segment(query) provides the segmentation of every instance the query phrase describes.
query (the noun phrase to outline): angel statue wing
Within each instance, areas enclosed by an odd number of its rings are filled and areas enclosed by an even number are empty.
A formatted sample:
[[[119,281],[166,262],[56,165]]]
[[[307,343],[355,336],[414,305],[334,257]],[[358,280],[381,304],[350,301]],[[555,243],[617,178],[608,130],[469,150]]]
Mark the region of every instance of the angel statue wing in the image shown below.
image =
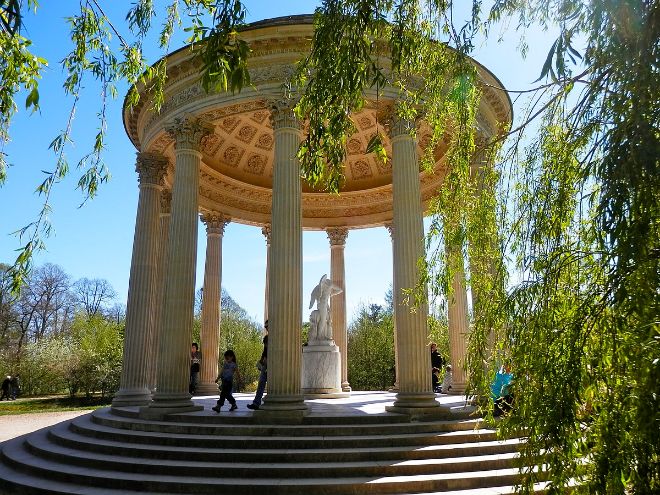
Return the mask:
[[[321,278],[319,283],[313,290],[311,294],[311,298],[310,302],[309,309],[311,309],[316,301],[320,301],[322,294],[323,287],[323,283],[327,276],[325,273]]]

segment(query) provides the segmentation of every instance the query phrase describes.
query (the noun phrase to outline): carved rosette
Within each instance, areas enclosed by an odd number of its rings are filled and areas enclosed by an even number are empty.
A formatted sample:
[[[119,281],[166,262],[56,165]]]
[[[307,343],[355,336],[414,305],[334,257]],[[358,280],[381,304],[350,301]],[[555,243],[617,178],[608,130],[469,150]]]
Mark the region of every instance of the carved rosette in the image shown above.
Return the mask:
[[[348,235],[348,229],[344,228],[327,228],[326,231],[331,246],[344,246]]]
[[[270,100],[268,103],[271,110],[270,119],[271,124],[274,130],[286,128],[300,129],[300,122],[296,117],[293,110],[296,104],[296,102],[291,99],[279,99],[277,100]]]
[[[159,154],[146,152],[138,152],[136,162],[136,171],[139,176],[139,181],[140,185],[154,185],[162,187],[164,184],[164,178],[167,170],[168,164],[167,158]]]
[[[171,214],[172,193],[171,190],[163,190],[160,197],[161,213],[167,215]]]
[[[214,133],[214,126],[202,119],[190,117],[181,119],[176,119],[168,124],[165,128],[167,133],[175,140],[175,147],[177,150],[182,149],[188,149],[196,151],[201,151],[203,139],[208,136]]]
[[[272,228],[270,224],[267,224],[262,227],[262,234],[264,235],[266,239],[267,245],[271,245],[271,240]]]
[[[224,230],[226,226],[231,220],[227,217],[220,213],[211,212],[209,213],[204,213],[200,215],[200,220],[206,225],[207,235],[217,235],[221,236],[224,235]]]

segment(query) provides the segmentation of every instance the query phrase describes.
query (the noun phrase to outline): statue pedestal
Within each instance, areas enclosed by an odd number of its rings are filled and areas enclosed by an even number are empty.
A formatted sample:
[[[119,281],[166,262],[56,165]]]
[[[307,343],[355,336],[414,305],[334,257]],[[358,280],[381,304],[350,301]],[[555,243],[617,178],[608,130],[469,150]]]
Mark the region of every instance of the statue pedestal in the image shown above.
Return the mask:
[[[350,393],[343,392],[341,386],[341,361],[339,347],[330,341],[326,344],[320,342],[311,344],[303,347],[302,374],[302,392],[306,399],[323,398],[339,398],[350,397]]]

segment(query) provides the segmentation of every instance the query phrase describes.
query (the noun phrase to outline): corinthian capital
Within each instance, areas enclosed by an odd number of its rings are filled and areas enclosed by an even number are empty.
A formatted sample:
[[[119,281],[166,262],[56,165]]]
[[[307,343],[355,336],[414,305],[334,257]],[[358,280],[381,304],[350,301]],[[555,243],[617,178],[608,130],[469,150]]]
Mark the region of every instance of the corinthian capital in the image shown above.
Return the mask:
[[[214,126],[199,118],[187,118],[175,119],[166,126],[166,130],[175,141],[175,149],[190,149],[196,151],[200,151],[202,139],[214,132]]]
[[[167,171],[168,161],[165,157],[159,154],[146,152],[138,152],[136,162],[136,171],[139,176],[139,181],[140,185],[148,184],[160,186],[164,186],[164,177]]]
[[[348,235],[348,229],[344,228],[327,228],[326,231],[331,246],[344,246]]]
[[[401,118],[401,117],[394,113],[390,117],[388,124],[390,137],[393,138],[404,135],[413,135],[416,128],[416,124],[414,120]]]
[[[200,215],[202,222],[206,225],[207,235],[223,235],[225,227],[232,220],[221,213],[213,212],[208,212]]]
[[[300,122],[296,117],[293,110],[297,102],[292,98],[282,98],[280,99],[274,99],[267,101],[271,111],[270,118],[271,124],[274,130],[285,128],[289,128],[300,129]]]

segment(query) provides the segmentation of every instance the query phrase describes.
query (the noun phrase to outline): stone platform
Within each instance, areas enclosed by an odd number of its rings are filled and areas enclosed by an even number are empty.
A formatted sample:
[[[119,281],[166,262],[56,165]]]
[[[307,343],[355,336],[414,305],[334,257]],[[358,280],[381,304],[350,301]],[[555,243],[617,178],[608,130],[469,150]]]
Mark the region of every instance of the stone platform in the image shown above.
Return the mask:
[[[162,421],[139,419],[138,408],[103,409],[2,443],[0,462],[0,493],[35,494],[46,493],[104,495],[135,493],[181,493],[284,494],[449,493],[459,495],[512,494],[519,475],[517,465],[519,439],[499,440],[495,431],[485,426],[460,396],[438,396],[450,415],[449,419],[411,422],[407,416],[384,411],[394,401],[394,394],[381,392],[368,393],[354,392],[349,399],[320,399],[307,401],[310,410],[299,425],[270,423],[267,415],[256,414],[245,407],[252,400],[252,394],[236,394],[239,409],[229,413],[227,406],[218,414],[210,410],[216,397],[195,397],[195,403],[205,407],[202,411],[171,415]]]

